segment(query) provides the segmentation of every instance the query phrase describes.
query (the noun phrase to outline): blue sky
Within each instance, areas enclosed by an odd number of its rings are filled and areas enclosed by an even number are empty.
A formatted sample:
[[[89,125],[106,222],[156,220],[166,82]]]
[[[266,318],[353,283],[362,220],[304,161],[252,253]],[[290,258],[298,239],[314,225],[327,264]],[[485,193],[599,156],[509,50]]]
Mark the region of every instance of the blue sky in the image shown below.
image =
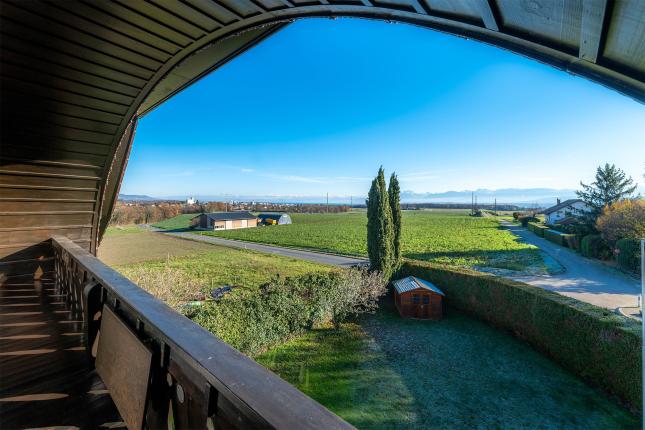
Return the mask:
[[[298,21],[237,58],[162,105],[140,121],[121,193],[160,196],[194,195],[311,196],[364,196],[379,165],[398,173],[404,190],[424,192],[486,188],[576,188],[579,180],[590,181],[598,164],[613,162],[642,184],[645,167],[645,108],[633,100],[584,79],[488,45],[407,25],[355,19],[309,19]]]

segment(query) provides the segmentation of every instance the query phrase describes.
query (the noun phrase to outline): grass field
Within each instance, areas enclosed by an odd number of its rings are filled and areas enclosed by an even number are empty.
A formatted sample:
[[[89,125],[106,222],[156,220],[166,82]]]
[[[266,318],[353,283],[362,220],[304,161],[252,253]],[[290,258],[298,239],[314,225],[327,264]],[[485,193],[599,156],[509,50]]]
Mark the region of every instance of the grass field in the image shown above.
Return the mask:
[[[520,242],[511,232],[501,229],[497,220],[493,217],[469,217],[465,211],[442,211],[404,211],[403,216],[403,235],[402,240],[404,257],[447,264],[472,267],[488,267],[515,270],[528,270],[539,273],[547,270],[540,252],[536,247]],[[292,214],[293,225],[286,225],[224,231],[195,232],[199,234],[278,245],[312,249],[349,255],[366,255],[366,213],[351,212],[342,214]]]
[[[376,315],[363,317],[358,324],[344,324],[340,330],[328,329],[315,330],[260,355],[255,359],[360,429],[538,429],[639,429],[639,420],[602,393],[593,389],[519,340],[454,311],[450,311],[447,318],[439,322],[400,319],[393,311],[391,306],[384,306]]]
[[[172,218],[162,221],[156,223],[151,226],[155,227],[169,230],[178,229],[184,229],[189,227],[191,219],[199,214],[194,213],[189,214],[182,214]]]
[[[238,291],[253,290],[277,275],[284,277],[319,271],[331,271],[332,267],[301,260],[250,251],[217,246],[168,236],[158,233],[147,232],[137,228],[120,231],[113,231],[105,236],[98,250],[98,257],[107,264],[113,267],[142,287],[172,304],[176,304],[193,299],[198,294],[223,285],[230,285],[239,287]],[[163,290],[162,285],[173,289]]]

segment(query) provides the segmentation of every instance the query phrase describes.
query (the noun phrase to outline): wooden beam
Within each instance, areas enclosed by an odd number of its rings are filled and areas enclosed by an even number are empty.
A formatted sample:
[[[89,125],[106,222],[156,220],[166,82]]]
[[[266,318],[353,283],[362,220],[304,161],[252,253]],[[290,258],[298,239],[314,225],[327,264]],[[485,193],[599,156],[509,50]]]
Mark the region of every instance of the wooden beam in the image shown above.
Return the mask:
[[[579,54],[579,58],[591,62],[595,64],[600,53],[604,22],[607,14],[607,0],[583,0],[581,28]]]
[[[493,7],[489,2],[489,0],[478,0],[477,3],[479,6],[480,11],[482,20],[486,28],[493,31],[499,31],[499,24],[495,15],[493,11]]]

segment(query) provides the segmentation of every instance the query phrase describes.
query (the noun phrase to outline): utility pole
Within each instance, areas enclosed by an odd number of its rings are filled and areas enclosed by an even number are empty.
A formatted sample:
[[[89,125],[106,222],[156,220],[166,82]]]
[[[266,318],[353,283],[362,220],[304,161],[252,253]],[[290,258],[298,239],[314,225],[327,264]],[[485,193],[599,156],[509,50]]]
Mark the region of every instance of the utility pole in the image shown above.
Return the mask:
[[[494,200],[494,212],[496,216],[497,214],[497,210],[496,197]]]
[[[350,210],[353,206],[353,196],[350,196]]]
[[[327,191],[326,196],[326,212],[329,213],[329,196]]]
[[[474,192],[471,192],[471,215],[474,215]]]

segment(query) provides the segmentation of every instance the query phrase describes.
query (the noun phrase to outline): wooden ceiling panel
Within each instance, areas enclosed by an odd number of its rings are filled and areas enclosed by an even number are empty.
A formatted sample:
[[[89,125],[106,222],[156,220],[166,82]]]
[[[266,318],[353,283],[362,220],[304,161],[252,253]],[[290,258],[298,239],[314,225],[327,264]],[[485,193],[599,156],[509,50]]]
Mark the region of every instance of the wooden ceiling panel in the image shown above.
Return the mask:
[[[645,4],[638,0],[624,0],[608,3],[604,0],[177,0],[128,1],[124,0],[69,1],[9,0],[0,3],[1,110],[0,195],[0,250],[45,240],[57,231],[85,244],[93,253],[109,219],[128,158],[137,118],[297,18],[312,17],[349,16],[411,23],[500,46],[617,89],[641,102],[645,100]]]

